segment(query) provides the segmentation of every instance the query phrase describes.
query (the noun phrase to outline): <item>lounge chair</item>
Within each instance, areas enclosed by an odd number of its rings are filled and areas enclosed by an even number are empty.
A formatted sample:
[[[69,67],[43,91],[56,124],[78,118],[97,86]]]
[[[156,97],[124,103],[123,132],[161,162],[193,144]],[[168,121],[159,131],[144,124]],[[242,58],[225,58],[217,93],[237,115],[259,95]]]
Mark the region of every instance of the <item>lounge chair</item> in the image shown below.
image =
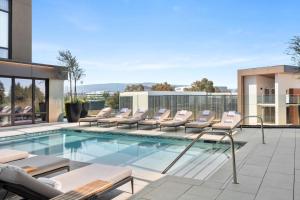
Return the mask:
[[[229,112],[224,112],[222,116],[221,122],[217,123],[212,125],[212,129],[225,130],[232,130],[237,124],[241,119],[241,115],[238,113],[234,111],[227,111]]]
[[[98,119],[101,119],[106,118],[110,116],[112,111],[112,108],[108,107],[106,108],[104,108],[100,110],[98,114],[94,117],[90,117],[80,118],[79,121],[79,125],[80,127],[80,123],[83,122],[89,122],[90,127],[93,122],[97,122]]]
[[[145,119],[147,116],[148,112],[149,111],[145,110],[138,109],[133,115],[132,117],[128,118],[121,119],[116,122],[118,128],[119,125],[129,125],[130,127],[135,124],[137,125],[137,127],[138,129],[138,122]]]
[[[128,118],[131,113],[131,109],[126,108],[122,108],[116,115],[115,117],[100,119],[97,120],[97,127],[100,124],[115,124],[118,123],[116,122],[125,118]]]
[[[190,111],[184,110],[180,110],[182,111],[177,111],[176,115],[175,116],[172,120],[165,121],[160,123],[160,129],[161,131],[162,127],[174,127],[176,131],[177,129],[177,127],[185,125],[188,121],[191,116],[192,116],[192,112]]]
[[[202,129],[207,127],[211,125],[215,117],[214,118],[215,113],[209,110],[205,110],[201,112],[200,115],[196,121],[190,122],[185,124],[185,133],[188,128],[195,128]]]
[[[168,118],[170,114],[170,110],[165,109],[161,109],[156,113],[155,113],[154,117],[152,119],[148,119],[139,121],[137,125],[137,129],[138,129],[140,125],[149,126],[156,126],[156,129],[160,123],[164,121]]]
[[[7,149],[1,149],[0,152],[0,164],[7,164],[19,167],[25,170],[25,171],[33,176],[38,176],[45,175],[64,170],[70,171],[69,165],[70,165],[69,159],[56,157],[54,156],[31,156],[28,152],[24,151],[15,150]]]
[[[37,179],[26,173],[25,171],[18,167],[9,165],[0,165],[0,184],[2,188],[26,199],[37,200],[47,200],[51,199],[54,200],[77,199],[75,200],[84,199],[89,199],[91,198],[112,190],[131,181],[132,192],[133,194],[133,178],[131,169],[120,167],[97,164],[93,164],[50,178],[41,178]]]

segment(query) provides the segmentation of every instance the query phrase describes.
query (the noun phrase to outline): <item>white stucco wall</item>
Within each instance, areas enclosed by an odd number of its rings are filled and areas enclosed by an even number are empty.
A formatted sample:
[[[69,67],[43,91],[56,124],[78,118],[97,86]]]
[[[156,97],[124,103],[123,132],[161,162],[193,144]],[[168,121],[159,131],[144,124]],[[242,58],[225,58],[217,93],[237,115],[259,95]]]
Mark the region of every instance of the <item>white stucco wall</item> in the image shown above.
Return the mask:
[[[50,79],[49,82],[49,122],[54,122],[61,121],[63,120],[64,106],[63,107],[64,101],[64,81],[62,80],[56,80]]]
[[[244,112],[245,116],[250,115],[257,115],[257,77],[255,76],[248,76],[244,78]],[[252,118],[245,120],[245,123],[250,124],[256,124],[258,119]]]
[[[276,124],[280,125],[284,125],[287,123],[286,116],[286,93],[289,88],[300,88],[300,76],[295,74],[276,74],[275,77],[275,95],[276,93],[275,102],[275,118]]]

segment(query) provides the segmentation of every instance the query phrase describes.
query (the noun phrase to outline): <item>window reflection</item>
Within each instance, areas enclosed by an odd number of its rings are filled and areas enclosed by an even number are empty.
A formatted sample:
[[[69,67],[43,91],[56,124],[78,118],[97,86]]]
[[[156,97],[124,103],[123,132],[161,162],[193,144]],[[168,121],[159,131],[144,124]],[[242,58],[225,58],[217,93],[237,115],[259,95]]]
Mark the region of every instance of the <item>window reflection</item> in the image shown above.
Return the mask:
[[[32,80],[30,79],[15,79],[15,111],[14,116],[15,116],[14,120],[16,125],[21,124],[28,124],[32,123],[32,96]]]
[[[46,122],[47,111],[46,96],[46,81],[44,80],[35,80],[35,103],[34,101],[35,109],[35,122],[37,123]]]
[[[9,78],[0,78],[0,127],[5,126],[7,126],[11,124],[11,79]]]

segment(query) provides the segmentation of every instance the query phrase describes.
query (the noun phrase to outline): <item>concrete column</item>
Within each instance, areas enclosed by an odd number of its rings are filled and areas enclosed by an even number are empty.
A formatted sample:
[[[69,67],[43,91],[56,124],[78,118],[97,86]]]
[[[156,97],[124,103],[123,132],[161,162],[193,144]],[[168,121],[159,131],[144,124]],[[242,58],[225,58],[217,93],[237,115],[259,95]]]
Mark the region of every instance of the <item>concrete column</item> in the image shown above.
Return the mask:
[[[62,80],[51,80],[50,78],[49,83],[49,122],[56,122],[63,121],[64,111],[64,81]]]
[[[285,81],[289,81],[287,80],[285,80],[282,74],[276,74],[275,77],[275,124],[278,125],[285,125],[286,123],[286,86]]]

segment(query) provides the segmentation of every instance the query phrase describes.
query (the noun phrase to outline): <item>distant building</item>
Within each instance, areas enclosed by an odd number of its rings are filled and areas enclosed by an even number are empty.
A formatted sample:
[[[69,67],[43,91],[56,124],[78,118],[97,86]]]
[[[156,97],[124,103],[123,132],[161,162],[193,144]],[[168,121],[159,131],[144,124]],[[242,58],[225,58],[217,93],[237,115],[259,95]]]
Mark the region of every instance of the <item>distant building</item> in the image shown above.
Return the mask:
[[[298,125],[300,124],[300,72],[297,66],[279,65],[277,66],[254,68],[238,70],[238,111],[245,115],[258,115],[262,117],[266,123],[278,125],[285,125],[289,124]],[[249,124],[257,124],[257,120],[255,118],[247,120]]]

